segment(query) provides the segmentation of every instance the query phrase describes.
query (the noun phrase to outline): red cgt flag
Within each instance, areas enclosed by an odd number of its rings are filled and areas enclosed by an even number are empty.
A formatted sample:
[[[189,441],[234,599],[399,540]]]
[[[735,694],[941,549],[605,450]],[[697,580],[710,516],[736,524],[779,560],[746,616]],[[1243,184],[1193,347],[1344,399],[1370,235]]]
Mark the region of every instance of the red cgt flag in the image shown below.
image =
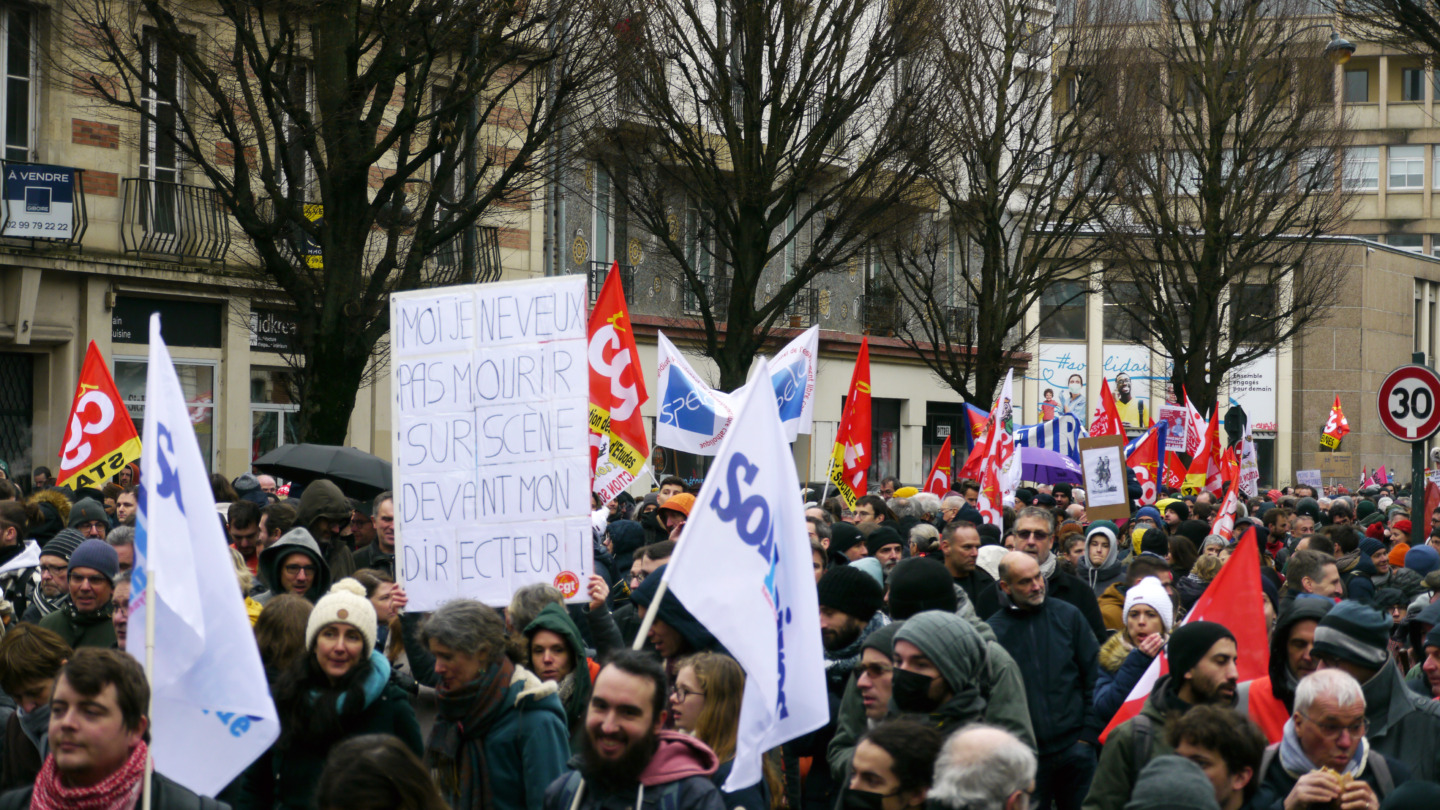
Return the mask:
[[[1136,445],[1135,449],[1126,459],[1126,466],[1135,472],[1137,482],[1141,488],[1142,494],[1139,502],[1141,506],[1151,506],[1158,502],[1159,496],[1160,457],[1163,452],[1164,439],[1161,435],[1164,425],[1163,421],[1160,428],[1151,427]]]
[[[871,459],[871,395],[867,337],[863,339],[856,361],[840,425],[837,431],[830,468],[831,482],[836,486],[848,509],[855,510],[859,497],[868,494],[868,470]]]
[[[1333,451],[1338,449],[1343,438],[1350,430],[1348,422],[1343,413],[1338,393],[1336,394],[1329,417],[1320,439],[1321,448]]]
[[[925,484],[923,491],[931,493],[943,498],[949,490],[951,483],[952,454],[951,445],[951,437],[947,436],[939,451]]]
[[[91,340],[77,385],[60,456],[59,473],[56,477],[58,486],[76,489],[95,486],[118,473],[127,464],[141,458],[141,442],[139,436],[96,344]]]
[[[617,496],[640,474],[649,459],[649,449],[640,408],[649,399],[617,264],[612,265],[588,321],[589,425],[592,454],[593,489],[605,503]]]
[[[1218,623],[1229,629],[1236,639],[1238,680],[1241,684],[1268,676],[1269,644],[1263,609],[1259,554],[1255,533],[1252,527],[1241,539],[1235,551],[1187,615],[1184,623],[1203,620]],[[1114,728],[1137,715],[1160,677],[1168,673],[1168,658],[1163,652],[1155,658],[1099,738],[1103,742]]]

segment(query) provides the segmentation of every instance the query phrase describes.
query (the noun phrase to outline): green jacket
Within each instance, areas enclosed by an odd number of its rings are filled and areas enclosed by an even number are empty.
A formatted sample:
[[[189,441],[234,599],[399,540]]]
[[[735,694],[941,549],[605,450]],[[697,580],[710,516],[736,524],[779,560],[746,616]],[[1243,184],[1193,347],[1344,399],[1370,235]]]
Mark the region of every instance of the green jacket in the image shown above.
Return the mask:
[[[572,670],[566,679],[570,681],[567,695],[561,696],[571,737],[572,753],[579,753],[580,736],[584,731],[584,722],[591,693],[592,686],[585,645],[578,628],[563,605],[551,603],[546,605],[532,622],[523,629],[527,641],[532,640],[538,631],[547,630],[557,634],[566,642],[571,658]],[[533,671],[534,667],[527,651],[525,666]],[[562,693],[568,690],[563,679],[558,685]]]
[[[113,605],[109,605],[97,612],[90,614],[79,614],[67,598],[64,604],[41,619],[39,627],[56,632],[73,650],[82,647],[96,647],[104,649],[112,649],[116,647],[117,641],[112,620]]]
[[[1126,721],[1111,731],[1105,742],[1089,792],[1082,805],[1082,810],[1122,810],[1130,799],[1136,775],[1154,758],[1174,753],[1166,738],[1166,718],[1172,706],[1183,710],[1183,705],[1169,691],[1171,676],[1167,675],[1158,680],[1139,713],[1148,718],[1150,729],[1148,750],[1143,762],[1136,762],[1135,741],[1135,718]]]

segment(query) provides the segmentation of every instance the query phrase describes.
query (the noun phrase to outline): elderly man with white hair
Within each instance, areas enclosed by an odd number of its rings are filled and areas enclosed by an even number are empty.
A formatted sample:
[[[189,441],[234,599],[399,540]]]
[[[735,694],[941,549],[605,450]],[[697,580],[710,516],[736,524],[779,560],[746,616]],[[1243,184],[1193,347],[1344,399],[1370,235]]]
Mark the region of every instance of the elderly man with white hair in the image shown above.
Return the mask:
[[[1035,787],[1037,760],[1030,748],[1008,731],[984,724],[971,724],[954,733],[946,742],[936,763],[934,778],[928,794],[929,805],[945,810],[1030,810],[1030,795]]]
[[[1302,679],[1297,686],[1292,717],[1286,723],[1281,741],[1268,747],[1261,764],[1261,786],[1249,807],[1273,810],[1299,810],[1334,807],[1343,810],[1378,810],[1383,799],[1412,776],[1409,767],[1371,748],[1367,738],[1366,699],[1360,683],[1352,676],[1340,669],[1322,669]]]

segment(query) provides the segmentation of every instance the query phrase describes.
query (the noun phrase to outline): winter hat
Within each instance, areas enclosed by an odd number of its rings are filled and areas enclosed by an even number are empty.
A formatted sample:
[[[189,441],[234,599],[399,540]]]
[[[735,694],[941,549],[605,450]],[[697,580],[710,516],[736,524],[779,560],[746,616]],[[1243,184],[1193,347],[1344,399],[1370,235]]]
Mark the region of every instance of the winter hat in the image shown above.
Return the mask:
[[[1296,505],[1295,512],[1298,515],[1304,515],[1318,521],[1320,517],[1320,511],[1318,503],[1315,498],[1307,497],[1299,500]]]
[[[1049,508],[1053,508],[1058,505],[1052,495],[1045,493],[1037,493],[1033,499],[1033,505]]]
[[[1201,768],[1192,761],[1176,755],[1164,755],[1152,759],[1139,774],[1124,810],[1220,810],[1212,784]]]
[[[1162,558],[1168,557],[1169,551],[1169,537],[1164,530],[1157,528],[1146,528],[1136,549],[1140,553],[1151,553]]]
[[[891,618],[904,619],[927,610],[940,610],[953,612],[958,608],[954,581],[945,565],[936,560],[926,557],[916,557],[901,561],[893,570],[890,576],[889,603]]]
[[[1386,546],[1380,541],[1372,537],[1366,537],[1359,545],[1361,551],[1367,558],[1372,556],[1377,552],[1384,551]]]
[[[74,528],[83,523],[99,520],[109,525],[109,519],[102,504],[91,498],[81,498],[71,508],[67,524],[68,528]]]
[[[862,649],[872,648],[881,651],[887,656],[893,655],[893,647],[895,635],[904,624],[904,620],[897,619],[867,635],[862,644]]]
[[[982,546],[1001,545],[1002,539],[1002,533],[999,527],[993,524],[985,523],[977,524],[977,531],[981,538]]]
[[[818,583],[818,602],[820,607],[829,607],[868,623],[882,606],[884,595],[882,587],[871,577],[853,566],[840,566],[827,570]]]
[[[1411,533],[1413,524],[1409,519],[1402,519],[1395,522],[1393,528],[1400,530],[1407,538]]]
[[[1405,558],[1411,548],[1407,543],[1401,542],[1394,545],[1391,549],[1389,556],[1389,560],[1392,567],[1404,567]]]
[[[1386,536],[1386,527],[1383,522],[1377,521],[1368,525],[1365,530],[1364,534],[1366,538],[1378,540]]]
[[[1067,483],[1060,483],[1052,486],[1052,491],[1053,495],[1058,496],[1063,495],[1073,500],[1073,488],[1071,484]]]
[[[87,540],[75,529],[66,528],[61,530],[43,546],[41,553],[46,556],[53,556],[62,558],[68,561],[77,548]]]
[[[1172,600],[1157,577],[1147,576],[1126,590],[1122,618],[1127,618],[1132,608],[1137,605],[1149,606],[1159,613],[1167,634],[1173,630],[1174,609]]]
[[[1118,529],[1112,521],[1106,520],[1096,520],[1089,525],[1085,531],[1085,536],[1087,543],[1092,535],[1096,533],[1101,533],[1108,537],[1111,543],[1112,550],[1116,548],[1117,542]]]
[[[1220,640],[1225,639],[1236,640],[1230,630],[1218,623],[1207,621],[1191,621],[1174,630],[1166,647],[1171,674],[1177,684],[1182,682],[1185,675],[1199,663],[1210,649]]]
[[[987,661],[986,642],[970,622],[953,613],[942,611],[926,611],[909,618],[895,635],[895,641],[904,640],[916,646],[938,669],[943,680],[956,692],[979,683]]]
[[[1384,612],[1388,612],[1390,608],[1396,605],[1405,605],[1409,602],[1398,588],[1385,587],[1377,589],[1369,602],[1373,607]]]
[[[1423,577],[1431,572],[1440,568],[1440,552],[1427,544],[1409,549],[1405,556],[1404,567],[1414,571]]]
[[[306,631],[306,649],[312,649],[317,635],[327,625],[334,623],[347,623],[360,631],[365,641],[364,657],[368,658],[376,644],[377,619],[373,605],[366,596],[364,586],[353,578],[345,578],[333,584],[329,591],[317,601],[309,616]]]
[[[1440,571],[1433,571],[1423,577],[1423,586],[1429,591],[1435,591],[1440,590]]]
[[[849,563],[848,567],[852,568],[866,574],[880,586],[883,591],[884,586],[885,576],[881,564],[878,559],[871,557],[865,557]]]
[[[1430,646],[1440,647],[1440,625],[1437,625],[1428,632],[1424,638],[1423,646],[1429,647]]]
[[[86,568],[95,570],[112,582],[119,572],[119,562],[117,550],[102,540],[91,538],[81,543],[70,556],[68,562],[68,570],[72,571],[78,568]]]
[[[1196,519],[1188,519],[1181,522],[1176,528],[1175,534],[1188,538],[1198,549],[1203,543],[1205,537],[1211,534],[1211,528],[1205,521]]]
[[[1377,512],[1377,507],[1375,503],[1367,499],[1362,499],[1357,505],[1355,511],[1356,520],[1359,520]]]
[[[1189,519],[1190,513],[1188,504],[1182,500],[1176,500],[1166,505],[1163,511],[1174,511],[1182,522]]]
[[[829,551],[844,553],[853,547],[863,542],[864,538],[860,531],[853,524],[842,522],[837,522],[831,525],[831,541],[829,547]]]
[[[1152,506],[1145,506],[1136,511],[1133,517],[1134,522],[1141,519],[1148,518],[1154,521],[1157,525],[1163,524],[1163,517],[1158,509]]]
[[[670,497],[659,509],[658,512],[671,511],[679,513],[687,518],[695,502],[695,496],[689,493],[681,493]]]
[[[867,553],[872,556],[885,546],[895,544],[904,545],[903,540],[898,532],[888,526],[879,526],[870,532],[865,541]]]
[[[242,474],[233,480],[232,486],[238,494],[243,495],[248,492],[253,491],[260,490],[260,483],[257,477],[251,473],[247,472]]]
[[[917,487],[909,486],[897,488],[894,492],[892,497],[899,498],[908,498],[918,494],[920,490]]]
[[[1315,631],[1313,654],[1337,658],[1370,669],[1378,669],[1386,662],[1389,634],[1393,626],[1392,620],[1375,608],[1363,603],[1347,600],[1339,603],[1320,622]]]
[[[1388,517],[1390,508],[1394,505],[1394,500],[1387,496],[1384,496],[1379,499],[1378,504],[1379,509],[1386,512]]]

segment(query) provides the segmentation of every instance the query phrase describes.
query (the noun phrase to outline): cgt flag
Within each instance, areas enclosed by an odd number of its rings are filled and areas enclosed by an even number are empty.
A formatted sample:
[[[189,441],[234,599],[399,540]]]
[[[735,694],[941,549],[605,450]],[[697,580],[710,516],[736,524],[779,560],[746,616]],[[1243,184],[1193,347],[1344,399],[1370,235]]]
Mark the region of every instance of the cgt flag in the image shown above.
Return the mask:
[[[612,266],[592,311],[588,325],[589,405],[589,426],[592,451],[593,489],[605,503],[615,497],[640,475],[650,455],[641,409],[648,397],[617,263]]]
[[[106,479],[118,474],[122,468],[141,457],[141,441],[96,343],[90,341],[75,393],[61,452],[57,485],[76,489],[97,486]]]
[[[1126,432],[1124,424],[1118,412],[1118,408],[1108,382],[1102,380],[1101,393],[1101,400],[1092,417],[1092,422],[1089,428],[1089,436],[1094,437],[1112,435],[1125,436]]]
[[[249,621],[237,588],[231,556],[216,515],[214,500],[177,374],[160,332],[160,315],[151,314],[146,394],[145,445],[136,526],[133,586],[126,651],[146,664],[151,687],[151,751],[157,770],[200,795],[214,796],[271,746],[281,730]]]
[[[1344,436],[1350,432],[1348,421],[1343,413],[1338,395],[1336,393],[1330,414],[1320,439],[1321,448],[1333,451],[1338,449]]]
[[[837,430],[830,468],[831,482],[836,486],[848,509],[855,510],[859,497],[868,493],[867,482],[870,459],[871,425],[871,395],[867,337],[862,339],[840,424]]]
[[[927,478],[923,491],[931,493],[943,498],[948,493],[951,483],[951,473],[953,461],[953,454],[951,448],[951,437],[947,435],[937,455],[931,470]]]
[[[775,399],[747,396],[736,421],[738,429],[725,438],[662,580],[747,672],[737,732],[734,766],[722,790],[735,791],[760,782],[764,752],[825,725],[829,721],[818,606],[810,549],[801,502],[789,494],[800,488]],[[761,360],[761,371],[768,374],[768,364]]]
[[[1126,466],[1134,471],[1137,484],[1141,487],[1142,493],[1139,502],[1141,506],[1152,506],[1159,502],[1161,463],[1166,441],[1167,423],[1162,421],[1149,429],[1126,447]]]

